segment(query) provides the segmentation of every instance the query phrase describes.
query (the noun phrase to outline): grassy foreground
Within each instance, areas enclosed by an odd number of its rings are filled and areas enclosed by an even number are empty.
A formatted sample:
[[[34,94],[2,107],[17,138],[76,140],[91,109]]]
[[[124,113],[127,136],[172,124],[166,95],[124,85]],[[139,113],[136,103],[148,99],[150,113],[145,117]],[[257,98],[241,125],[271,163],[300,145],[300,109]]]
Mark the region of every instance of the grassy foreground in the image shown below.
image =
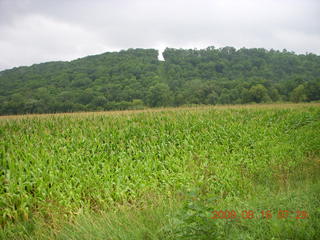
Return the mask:
[[[282,105],[186,108],[151,111],[100,113],[90,113],[4,117],[0,118],[0,238],[5,239],[320,239],[320,104],[289,104]],[[212,219],[214,211],[236,211],[237,217],[226,219]],[[278,211],[291,211],[288,217],[278,219]],[[253,216],[241,215],[252,210]],[[262,217],[261,211],[268,212],[268,217]]]

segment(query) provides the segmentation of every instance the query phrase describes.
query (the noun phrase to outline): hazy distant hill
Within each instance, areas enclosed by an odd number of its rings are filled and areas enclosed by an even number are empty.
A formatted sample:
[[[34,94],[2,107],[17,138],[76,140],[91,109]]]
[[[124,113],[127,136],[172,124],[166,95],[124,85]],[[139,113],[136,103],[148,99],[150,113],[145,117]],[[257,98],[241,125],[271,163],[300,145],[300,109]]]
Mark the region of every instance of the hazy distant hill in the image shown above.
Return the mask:
[[[292,101],[296,102],[320,100],[320,56],[312,54],[298,55],[291,52],[260,49],[236,49],[231,47],[219,48],[210,47],[202,50],[166,49],[163,54],[165,61],[158,61],[158,51],[153,49],[132,49],[86,57],[68,62],[52,62],[17,68],[0,72],[0,114],[36,113],[101,110],[141,108],[145,106],[155,107],[160,106],[176,106],[186,104],[223,104],[257,102],[286,101]]]

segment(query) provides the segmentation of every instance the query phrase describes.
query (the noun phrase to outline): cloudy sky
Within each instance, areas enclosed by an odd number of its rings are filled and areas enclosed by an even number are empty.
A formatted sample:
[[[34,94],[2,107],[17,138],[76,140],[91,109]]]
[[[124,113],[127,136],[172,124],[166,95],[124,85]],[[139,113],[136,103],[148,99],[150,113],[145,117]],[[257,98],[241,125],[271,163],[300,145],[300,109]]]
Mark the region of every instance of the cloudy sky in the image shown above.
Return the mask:
[[[70,60],[88,55],[130,48],[156,48],[162,51],[165,47],[188,48],[204,48],[208,46],[214,46],[218,47],[231,46],[238,48],[245,47],[263,47],[269,49],[285,49],[299,53],[311,52],[320,55],[320,0],[314,0],[0,0],[0,70],[18,66],[57,60]]]

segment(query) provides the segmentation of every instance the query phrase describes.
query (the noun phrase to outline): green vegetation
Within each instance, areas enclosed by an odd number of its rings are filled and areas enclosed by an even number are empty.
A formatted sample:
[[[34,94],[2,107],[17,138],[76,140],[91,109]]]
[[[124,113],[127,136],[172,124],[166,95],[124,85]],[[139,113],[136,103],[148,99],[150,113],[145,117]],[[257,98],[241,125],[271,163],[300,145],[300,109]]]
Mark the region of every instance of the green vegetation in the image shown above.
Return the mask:
[[[320,160],[320,109],[318,104],[288,104],[284,105],[262,105],[165,109],[102,113],[65,114],[0,118],[0,238],[5,239],[211,239],[259,239],[319,239],[320,235]],[[243,210],[253,210],[256,214],[269,210],[275,215],[270,219],[211,219],[213,210],[235,210],[240,217]],[[305,219],[277,219],[276,214],[278,210],[307,211],[310,216]]]
[[[209,47],[201,50],[188,50],[167,48],[163,54],[165,61],[158,61],[158,51],[153,49],[133,49],[87,57],[69,62],[53,62],[17,68],[0,72],[0,115],[31,113],[51,113],[62,112],[140,109],[146,107],[177,106],[195,104],[236,104],[270,102],[307,102],[320,100],[320,57],[314,54],[298,55],[285,50],[279,51],[260,49],[237,49],[230,47],[219,48]]]

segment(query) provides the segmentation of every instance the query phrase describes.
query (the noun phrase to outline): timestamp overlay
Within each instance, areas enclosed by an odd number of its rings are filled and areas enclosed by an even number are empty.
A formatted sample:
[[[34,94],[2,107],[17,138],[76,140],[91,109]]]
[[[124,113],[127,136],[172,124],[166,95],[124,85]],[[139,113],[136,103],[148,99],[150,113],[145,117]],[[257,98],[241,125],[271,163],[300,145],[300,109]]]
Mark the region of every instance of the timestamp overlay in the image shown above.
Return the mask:
[[[265,209],[267,210],[260,210],[262,211],[254,210],[244,210],[240,211],[230,210],[215,210],[211,212],[211,219],[233,219],[238,218],[251,220],[249,219],[270,219],[274,218],[281,219],[292,219],[301,220],[309,218],[309,214],[308,211],[304,210],[288,210],[284,209],[278,210],[269,210]]]

